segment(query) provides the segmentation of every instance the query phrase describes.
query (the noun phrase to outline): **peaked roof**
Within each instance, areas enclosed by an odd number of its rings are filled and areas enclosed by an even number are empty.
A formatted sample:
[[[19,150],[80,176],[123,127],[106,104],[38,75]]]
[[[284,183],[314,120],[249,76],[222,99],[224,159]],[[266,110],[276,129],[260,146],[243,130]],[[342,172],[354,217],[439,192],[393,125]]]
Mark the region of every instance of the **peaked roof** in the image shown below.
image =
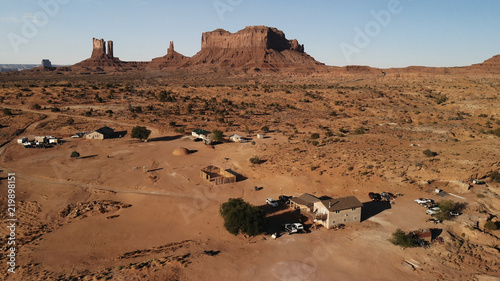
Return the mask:
[[[103,127],[96,130],[94,131],[97,132],[98,132],[105,135],[110,134],[112,134],[114,131],[115,130],[106,126]]]
[[[191,132],[193,132],[199,135],[201,134],[206,135],[210,134],[212,132],[201,129],[196,129]]]
[[[319,202],[321,200],[316,197],[316,196],[306,193],[299,197],[291,198],[290,201],[292,201],[297,204],[301,205],[305,205],[312,206],[315,202]]]
[[[344,210],[354,208],[362,207],[364,205],[354,196],[348,196],[350,197],[345,197],[336,199],[324,200],[320,202],[331,212]]]

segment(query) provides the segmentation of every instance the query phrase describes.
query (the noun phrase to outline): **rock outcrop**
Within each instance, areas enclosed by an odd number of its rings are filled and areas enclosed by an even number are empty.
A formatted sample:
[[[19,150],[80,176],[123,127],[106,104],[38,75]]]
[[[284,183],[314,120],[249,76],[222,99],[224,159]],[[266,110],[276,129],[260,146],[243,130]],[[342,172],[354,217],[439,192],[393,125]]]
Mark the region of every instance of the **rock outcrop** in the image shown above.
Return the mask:
[[[191,58],[187,64],[191,66],[196,65],[202,65],[219,66],[223,68],[239,68],[246,69],[277,68],[302,67],[312,67],[322,65],[304,52],[304,46],[300,44],[296,39],[288,40],[283,32],[275,28],[264,26],[250,26],[233,34],[221,28],[211,32],[202,33],[202,47],[201,51]]]
[[[90,58],[76,64],[72,67],[78,68],[82,67],[83,68],[99,70],[112,69],[138,69],[145,68],[148,63],[142,62],[127,62],[121,61],[118,57],[114,57],[113,45],[113,41],[107,41],[107,49],[104,39],[99,39],[93,38],[93,48],[92,53]]]
[[[168,68],[175,67],[173,68],[179,67],[183,65],[188,62],[189,58],[175,51],[174,47],[174,43],[171,41],[167,50],[167,54],[165,56],[153,59],[150,64],[149,66],[152,68],[157,68],[159,69]]]

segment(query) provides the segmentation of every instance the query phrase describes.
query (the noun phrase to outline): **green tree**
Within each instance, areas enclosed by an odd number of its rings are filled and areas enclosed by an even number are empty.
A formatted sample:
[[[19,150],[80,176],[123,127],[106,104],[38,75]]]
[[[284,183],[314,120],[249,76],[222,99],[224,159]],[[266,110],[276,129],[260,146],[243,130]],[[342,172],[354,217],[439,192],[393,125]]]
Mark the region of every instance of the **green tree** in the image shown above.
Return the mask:
[[[144,140],[148,140],[147,139],[151,133],[152,132],[145,127],[141,126],[137,126],[132,129],[132,133],[131,137],[139,139],[140,141]]]
[[[459,204],[451,200],[443,200],[437,203],[440,210],[439,213],[435,214],[434,217],[441,220],[448,220],[452,217],[450,213],[451,212],[456,212],[460,211],[461,207]]]
[[[223,141],[223,136],[224,136],[222,131],[218,130],[215,130],[211,133],[210,138],[214,141],[219,142]]]
[[[222,204],[219,211],[224,220],[224,226],[229,233],[237,235],[241,232],[253,236],[260,234],[265,230],[266,221],[265,214],[263,210],[246,202],[241,198],[230,198],[227,202]]]
[[[410,233],[406,233],[402,230],[398,228],[392,235],[390,239],[389,240],[392,244],[403,247],[404,248],[409,248],[418,246],[418,244],[415,237]]]

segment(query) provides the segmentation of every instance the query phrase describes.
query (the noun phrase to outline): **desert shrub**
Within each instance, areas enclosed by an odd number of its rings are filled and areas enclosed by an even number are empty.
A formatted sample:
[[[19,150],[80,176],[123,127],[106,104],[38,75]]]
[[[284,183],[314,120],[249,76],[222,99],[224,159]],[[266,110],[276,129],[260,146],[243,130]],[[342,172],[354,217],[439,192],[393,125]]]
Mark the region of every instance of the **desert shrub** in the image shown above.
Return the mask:
[[[423,154],[428,157],[434,157],[438,155],[437,153],[430,150],[431,149],[427,149],[423,151]]]
[[[150,130],[143,126],[137,126],[133,128],[132,131],[131,137],[139,139],[140,141],[144,140],[148,138],[151,132]]]
[[[410,233],[406,233],[402,230],[398,228],[392,235],[390,239],[389,240],[392,244],[406,248],[417,247],[418,245],[416,238]]]
[[[250,163],[255,164],[261,164],[262,162],[262,161],[258,156],[254,156],[249,159]]]
[[[2,110],[4,115],[8,116],[12,116],[13,114],[11,110],[7,108],[3,108]]]
[[[312,133],[311,135],[311,139],[319,139],[320,137],[319,133]]]
[[[488,117],[488,115],[483,113],[481,114],[479,114],[478,117],[482,117],[483,118]]]
[[[80,155],[77,151],[73,151],[70,156],[72,158],[79,158],[80,156]]]
[[[354,134],[359,135],[365,134],[366,129],[363,127],[358,127],[360,128],[356,128],[354,131]]]
[[[223,141],[223,136],[224,136],[222,131],[220,130],[215,130],[211,133],[210,138],[213,140],[217,142],[219,142]]]
[[[75,121],[74,120],[73,118],[69,118],[68,120],[67,118],[66,124],[69,125],[73,125]]]
[[[500,229],[500,222],[487,221],[484,225],[484,228],[490,230],[496,230]]]
[[[263,210],[246,202],[241,198],[230,198],[228,202],[221,204],[219,212],[224,220],[224,226],[229,233],[237,235],[241,232],[253,236],[260,234],[265,230],[266,221],[265,214]]]
[[[32,105],[32,109],[36,110],[40,110],[41,108],[41,107],[38,103],[34,103],[36,104]]]
[[[475,195],[477,196],[475,197],[480,198],[485,198],[485,195],[480,193],[479,193]]]
[[[58,109],[60,108],[54,107],[50,109],[52,113],[53,112],[59,112],[62,110]]]
[[[495,182],[500,183],[500,172],[498,171],[494,171],[490,173],[489,176],[493,182]]]
[[[261,129],[262,132],[267,133],[269,132],[269,128],[267,126],[263,126]]]
[[[314,146],[318,146],[319,144],[319,142],[315,140],[316,141],[312,141],[311,144]]]

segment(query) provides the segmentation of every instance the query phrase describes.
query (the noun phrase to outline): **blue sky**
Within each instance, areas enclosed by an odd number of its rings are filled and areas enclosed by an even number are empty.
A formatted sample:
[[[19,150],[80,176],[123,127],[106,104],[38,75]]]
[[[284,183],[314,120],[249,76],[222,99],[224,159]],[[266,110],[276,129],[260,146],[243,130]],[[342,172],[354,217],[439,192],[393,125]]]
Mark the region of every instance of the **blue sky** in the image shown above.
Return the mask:
[[[234,32],[252,25],[268,25],[284,31],[288,39],[298,39],[300,43],[305,45],[305,51],[316,59],[329,65],[367,65],[375,67],[403,67],[412,65],[433,66],[462,66],[480,62],[500,53],[500,1],[494,0],[471,1],[401,0],[314,0],[310,1],[276,0],[170,0],[0,0],[0,64],[40,63],[41,59],[48,58],[55,64],[73,64],[90,57],[93,37],[114,41],[114,55],[123,60],[147,61],[165,54],[169,41],[174,41],[176,50],[187,56],[194,56],[201,48],[201,33],[219,28]]]

